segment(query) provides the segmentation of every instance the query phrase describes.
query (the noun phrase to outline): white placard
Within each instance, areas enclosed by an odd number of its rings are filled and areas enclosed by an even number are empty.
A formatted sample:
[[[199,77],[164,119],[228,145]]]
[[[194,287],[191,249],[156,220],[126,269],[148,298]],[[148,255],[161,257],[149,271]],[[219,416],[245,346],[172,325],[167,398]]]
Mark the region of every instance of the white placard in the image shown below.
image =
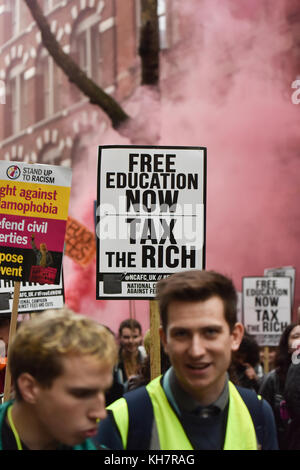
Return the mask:
[[[291,286],[290,279],[286,277],[243,277],[243,322],[248,333],[255,336],[257,341],[260,346],[277,346],[283,331],[291,323]]]
[[[58,285],[48,284],[41,284],[26,282],[21,282],[18,313],[23,313],[36,312],[51,309],[58,309],[64,307],[64,295],[63,278],[61,274],[60,282]],[[14,291],[14,285],[13,281],[4,280],[0,279],[0,315],[10,313],[12,312],[12,307]]]
[[[264,276],[285,277],[289,277],[291,280],[292,306],[294,301],[295,283],[296,270],[294,267],[290,266],[284,266],[282,267],[272,268],[268,268],[264,269]]]
[[[99,147],[97,222],[97,298],[112,298],[152,299],[156,294],[156,282],[163,277],[181,270],[196,269],[204,269],[205,263],[206,149],[199,147]]]

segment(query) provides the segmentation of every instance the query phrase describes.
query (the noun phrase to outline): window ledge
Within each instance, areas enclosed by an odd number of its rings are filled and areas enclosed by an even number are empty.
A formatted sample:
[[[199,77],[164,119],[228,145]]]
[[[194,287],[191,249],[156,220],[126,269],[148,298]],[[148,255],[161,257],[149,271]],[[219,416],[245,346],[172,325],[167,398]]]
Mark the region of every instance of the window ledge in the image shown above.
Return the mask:
[[[32,31],[35,26],[39,30],[37,26],[35,21],[34,21],[28,25],[24,30],[18,32],[13,36],[6,42],[0,46],[0,54],[3,52],[13,44],[18,41],[24,36]],[[51,10],[44,14],[46,18],[51,15],[57,10],[62,7],[65,7],[70,0],[62,0],[61,2],[54,6]]]
[[[79,109],[87,103],[89,102],[89,98],[85,98],[80,101],[74,104],[69,107],[58,112],[51,116],[44,119],[40,121],[13,135],[0,142],[0,149],[2,149],[16,141],[22,137],[26,136],[31,134],[40,128],[46,126],[52,122],[62,117],[66,117],[70,113]]]

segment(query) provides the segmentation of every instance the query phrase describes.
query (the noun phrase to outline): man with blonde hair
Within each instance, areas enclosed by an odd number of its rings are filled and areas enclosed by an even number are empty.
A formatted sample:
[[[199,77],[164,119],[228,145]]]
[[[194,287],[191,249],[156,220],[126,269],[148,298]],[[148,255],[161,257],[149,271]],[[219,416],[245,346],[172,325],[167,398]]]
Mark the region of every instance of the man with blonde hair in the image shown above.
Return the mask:
[[[117,350],[114,338],[107,329],[91,319],[68,310],[64,309],[58,311],[45,312],[22,324],[9,347],[9,366],[15,391],[15,399],[0,406],[0,450],[48,450],[65,449],[86,450],[95,448],[89,438],[97,432],[98,421],[106,416],[104,393],[112,384],[112,371],[117,359]]]

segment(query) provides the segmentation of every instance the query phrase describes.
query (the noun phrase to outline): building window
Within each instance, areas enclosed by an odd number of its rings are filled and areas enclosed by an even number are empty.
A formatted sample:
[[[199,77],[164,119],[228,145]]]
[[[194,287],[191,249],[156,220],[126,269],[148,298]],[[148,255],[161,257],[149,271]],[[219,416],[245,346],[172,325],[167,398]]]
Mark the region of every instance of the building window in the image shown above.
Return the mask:
[[[53,112],[55,113],[62,109],[63,108],[63,104],[62,100],[63,96],[63,85],[64,73],[61,69],[54,61],[51,56],[52,66],[53,82]]]
[[[61,1],[59,0],[43,0],[43,1],[42,5],[44,14],[46,14],[48,13],[55,8],[55,6]]]
[[[168,30],[167,19],[167,0],[157,0],[157,14],[158,18],[159,36],[159,45],[161,50],[169,48],[168,39],[168,33],[167,28]],[[141,15],[142,9],[141,4],[141,0],[136,0],[136,14],[137,30],[140,31],[141,25]],[[139,47],[139,39],[138,41],[137,48]]]
[[[63,79],[62,75],[63,73],[45,49],[43,49],[38,60],[36,82],[37,104],[36,115],[37,121],[50,117],[62,108],[62,93]]]
[[[11,70],[9,74],[7,88],[7,93],[9,98],[10,118],[9,135],[13,135],[18,133],[27,126],[28,114],[28,98],[27,83],[24,77],[24,71],[22,65],[18,65]]]
[[[17,77],[13,78],[9,81],[9,88],[11,99],[11,128],[12,134],[13,134],[17,133],[20,129],[20,125],[19,110],[18,102],[20,101],[20,94]]]
[[[0,80],[0,104],[6,104],[6,86],[4,81],[2,80]]]
[[[168,48],[167,35],[167,17],[166,0],[158,0],[158,4],[157,11],[159,27],[159,35],[160,49],[164,49]]]
[[[48,55],[47,55],[41,59],[41,63],[39,65],[39,74],[41,79],[40,82],[41,87],[38,91],[42,97],[40,104],[42,109],[41,118],[45,118],[51,115],[52,110],[51,107],[51,86],[50,69],[49,65],[50,61]]]
[[[81,69],[92,79],[97,83],[101,85],[101,57],[100,44],[99,21],[99,15],[92,15],[81,21],[76,27],[73,33],[72,50],[72,54]]]
[[[57,146],[52,145],[54,144],[47,144],[42,150],[38,158],[38,161],[45,164],[59,164],[61,160],[62,154],[62,150],[59,145]]]
[[[16,36],[20,31],[20,22],[21,18],[20,11],[20,1],[22,0],[9,0],[8,4],[11,14],[11,16],[12,36]]]

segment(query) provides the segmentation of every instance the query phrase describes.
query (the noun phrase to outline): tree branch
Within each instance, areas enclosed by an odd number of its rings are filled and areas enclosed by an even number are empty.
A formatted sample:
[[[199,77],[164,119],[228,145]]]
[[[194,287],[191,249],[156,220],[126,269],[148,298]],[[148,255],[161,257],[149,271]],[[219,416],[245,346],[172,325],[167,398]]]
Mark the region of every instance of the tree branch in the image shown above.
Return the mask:
[[[26,3],[41,33],[43,44],[56,63],[64,72],[67,76],[70,82],[74,83],[89,99],[91,103],[98,106],[104,111],[105,111],[112,121],[112,126],[116,129],[130,118],[121,107],[111,96],[107,94],[92,80],[86,75],[69,55],[65,53],[53,34],[47,21],[37,1],[38,0],[25,0]]]
[[[159,32],[157,10],[157,0],[141,0],[141,24],[140,39],[139,54],[141,58],[142,74],[142,85],[146,85],[157,86],[159,81]]]

